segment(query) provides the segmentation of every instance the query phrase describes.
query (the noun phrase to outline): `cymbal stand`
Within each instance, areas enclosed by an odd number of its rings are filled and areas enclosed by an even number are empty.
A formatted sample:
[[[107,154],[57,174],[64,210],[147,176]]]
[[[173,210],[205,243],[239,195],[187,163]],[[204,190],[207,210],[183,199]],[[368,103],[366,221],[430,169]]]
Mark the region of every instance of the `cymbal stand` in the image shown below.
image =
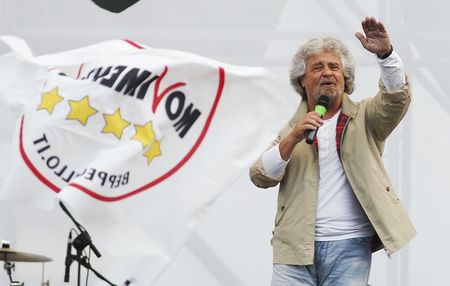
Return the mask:
[[[42,262],[42,266],[41,281],[41,286],[50,286],[50,283],[48,279],[45,283],[44,280],[45,268],[45,264],[46,263]]]
[[[15,270],[15,264],[11,262],[7,261],[5,261],[4,264],[4,268],[7,273],[8,276],[10,280],[11,286],[22,286],[24,285],[23,281],[22,283],[18,281],[13,281],[11,272],[13,271],[11,270]]]

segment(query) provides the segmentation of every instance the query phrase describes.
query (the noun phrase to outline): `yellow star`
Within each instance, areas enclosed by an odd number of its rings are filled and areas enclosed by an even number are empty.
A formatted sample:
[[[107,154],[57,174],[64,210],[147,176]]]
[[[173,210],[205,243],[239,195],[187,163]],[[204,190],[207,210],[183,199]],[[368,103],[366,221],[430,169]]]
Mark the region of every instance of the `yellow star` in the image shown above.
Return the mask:
[[[103,129],[102,130],[103,133],[112,133],[116,138],[121,139],[122,134],[124,129],[128,126],[130,125],[130,123],[122,118],[121,115],[119,107],[113,114],[104,114],[103,116],[105,121],[105,125]]]
[[[70,120],[71,119],[79,121],[82,125],[86,125],[88,118],[93,115],[97,113],[97,110],[96,110],[90,106],[88,96],[84,96],[81,100],[77,101],[69,100],[70,110],[70,111],[66,119]]]
[[[161,156],[160,142],[156,140],[152,142],[153,143],[144,154],[144,155],[147,159],[147,164],[150,165],[151,161],[155,158],[153,157]]]
[[[155,140],[155,135],[153,129],[152,122],[150,121],[144,125],[139,125],[135,124],[135,130],[136,130],[135,134],[131,139],[135,140],[141,143],[142,144],[144,149],[151,143]]]
[[[56,104],[63,100],[63,97],[59,96],[58,91],[58,87],[56,87],[51,90],[47,92],[45,92],[41,94],[41,101],[37,109],[38,110],[46,109],[51,115]]]
[[[143,145],[144,151],[145,149],[144,155],[147,159],[147,164],[149,165],[153,159],[153,158],[161,155],[160,142],[156,138],[153,129],[152,122],[150,121],[144,125],[140,125],[134,124],[136,132],[134,136],[130,138],[139,142]]]

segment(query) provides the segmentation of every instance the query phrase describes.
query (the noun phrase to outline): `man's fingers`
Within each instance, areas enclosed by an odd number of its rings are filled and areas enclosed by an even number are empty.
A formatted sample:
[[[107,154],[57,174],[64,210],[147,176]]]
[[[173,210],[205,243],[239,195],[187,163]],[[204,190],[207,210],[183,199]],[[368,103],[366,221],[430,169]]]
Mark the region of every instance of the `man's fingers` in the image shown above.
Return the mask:
[[[386,33],[386,31],[385,27],[383,23],[378,21],[373,17],[366,17],[366,18],[362,20],[361,25],[363,29],[366,34],[370,32],[379,32]]]
[[[378,28],[378,24],[377,20],[373,17],[366,17],[365,21],[366,21],[368,29],[370,30],[368,31],[374,31]]]
[[[380,32],[385,33],[387,33],[387,31],[383,23],[381,22],[378,23],[378,28]]]
[[[356,33],[355,34],[355,35],[359,40],[363,46],[364,47],[366,47],[367,41],[366,37],[362,34],[363,33],[358,32]]]
[[[365,34],[369,33],[370,30],[369,29],[368,22],[367,24],[366,20],[363,20],[361,23],[361,25]]]
[[[323,123],[323,121],[318,114],[313,113],[308,117],[305,120],[305,126],[308,125],[315,127],[320,127]]]
[[[309,124],[305,124],[304,126],[305,134],[306,136],[306,132],[308,132],[312,130],[315,130],[319,127],[321,126],[316,126]]]

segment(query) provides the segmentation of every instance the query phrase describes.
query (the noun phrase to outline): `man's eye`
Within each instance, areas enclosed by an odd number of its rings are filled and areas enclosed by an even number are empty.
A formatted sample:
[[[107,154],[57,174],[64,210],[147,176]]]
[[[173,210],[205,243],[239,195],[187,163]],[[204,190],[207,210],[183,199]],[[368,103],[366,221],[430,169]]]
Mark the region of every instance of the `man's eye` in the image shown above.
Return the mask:
[[[336,65],[333,65],[329,68],[334,71],[340,70],[340,67]]]

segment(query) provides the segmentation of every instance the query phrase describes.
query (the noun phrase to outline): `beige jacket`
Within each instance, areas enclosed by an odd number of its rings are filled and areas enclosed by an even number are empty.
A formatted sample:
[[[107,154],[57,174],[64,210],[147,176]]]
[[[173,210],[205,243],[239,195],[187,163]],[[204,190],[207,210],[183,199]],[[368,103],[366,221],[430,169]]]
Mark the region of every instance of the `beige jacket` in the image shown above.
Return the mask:
[[[391,183],[381,158],[383,153],[385,139],[400,122],[407,110],[410,102],[410,84],[408,83],[400,90],[389,94],[380,81],[380,90],[376,97],[366,99],[358,103],[353,103],[345,93],[341,108],[343,113],[350,117],[343,132],[340,151],[341,159],[345,173],[356,196],[376,231],[377,236],[374,242],[373,251],[379,250],[384,247],[389,254],[397,251],[415,236],[416,232],[397,196]],[[272,187],[279,183],[278,206],[276,215],[272,241],[274,263],[301,265],[313,264],[314,254],[315,226],[319,170],[317,154],[313,145],[309,145],[302,141],[295,148],[283,175],[277,178],[268,176],[262,166],[260,159],[250,168],[250,177],[255,185],[262,188]],[[304,100],[287,126],[282,131],[278,139],[274,141],[273,145],[278,144],[292,129],[299,118],[308,112]]]

